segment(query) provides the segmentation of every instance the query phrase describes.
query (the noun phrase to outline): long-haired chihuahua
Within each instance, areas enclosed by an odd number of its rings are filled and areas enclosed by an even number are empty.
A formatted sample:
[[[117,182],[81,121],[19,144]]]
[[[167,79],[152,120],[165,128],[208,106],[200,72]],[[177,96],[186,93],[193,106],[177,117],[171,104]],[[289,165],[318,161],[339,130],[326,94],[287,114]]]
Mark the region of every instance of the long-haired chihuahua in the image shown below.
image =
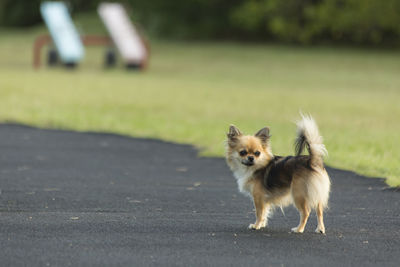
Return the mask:
[[[297,227],[291,228],[293,232],[299,233],[303,232],[311,210],[316,210],[318,221],[316,232],[324,234],[325,230],[323,219],[323,212],[328,203],[330,188],[330,179],[324,167],[323,158],[327,153],[314,119],[310,116],[301,115],[302,119],[297,122],[297,137],[295,143],[295,156],[288,156],[284,157],[273,155],[271,150],[269,128],[265,127],[258,131],[254,136],[244,135],[235,126],[231,125],[227,137],[227,143],[226,160],[238,183],[239,191],[252,198],[256,212],[256,220],[254,224],[250,224],[248,228],[257,230],[267,226],[268,217],[274,207],[283,207],[293,203],[300,213],[300,221]],[[300,155],[305,148],[308,150],[308,155]]]

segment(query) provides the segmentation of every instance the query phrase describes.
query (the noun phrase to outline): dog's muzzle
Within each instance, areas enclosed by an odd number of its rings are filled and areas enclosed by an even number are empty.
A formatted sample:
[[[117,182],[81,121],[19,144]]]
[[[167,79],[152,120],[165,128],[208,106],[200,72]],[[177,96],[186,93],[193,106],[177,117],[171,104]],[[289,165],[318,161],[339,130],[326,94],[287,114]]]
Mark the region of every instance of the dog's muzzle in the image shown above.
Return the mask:
[[[254,165],[254,158],[250,156],[246,159],[244,159],[240,162],[243,164],[247,166],[251,166]]]

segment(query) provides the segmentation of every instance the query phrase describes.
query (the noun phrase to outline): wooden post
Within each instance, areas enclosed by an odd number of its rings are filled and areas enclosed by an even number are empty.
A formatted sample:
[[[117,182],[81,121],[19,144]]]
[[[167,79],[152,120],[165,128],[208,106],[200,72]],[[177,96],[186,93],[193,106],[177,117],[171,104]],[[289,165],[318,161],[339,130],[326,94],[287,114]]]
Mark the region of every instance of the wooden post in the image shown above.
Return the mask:
[[[37,69],[40,67],[40,63],[41,51],[42,47],[52,42],[51,37],[48,35],[42,35],[38,37],[37,37],[34,43],[33,52],[33,66],[36,70]]]

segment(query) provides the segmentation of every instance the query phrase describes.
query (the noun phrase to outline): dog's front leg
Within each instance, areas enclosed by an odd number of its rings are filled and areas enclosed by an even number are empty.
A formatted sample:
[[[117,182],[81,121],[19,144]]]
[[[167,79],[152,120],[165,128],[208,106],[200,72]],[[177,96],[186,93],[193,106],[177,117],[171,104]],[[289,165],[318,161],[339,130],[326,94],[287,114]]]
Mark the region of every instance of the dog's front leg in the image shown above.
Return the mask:
[[[249,229],[257,230],[266,227],[267,223],[267,215],[269,207],[268,203],[265,202],[265,196],[264,191],[258,188],[253,188],[253,199],[256,212],[256,222],[253,224],[249,224]]]

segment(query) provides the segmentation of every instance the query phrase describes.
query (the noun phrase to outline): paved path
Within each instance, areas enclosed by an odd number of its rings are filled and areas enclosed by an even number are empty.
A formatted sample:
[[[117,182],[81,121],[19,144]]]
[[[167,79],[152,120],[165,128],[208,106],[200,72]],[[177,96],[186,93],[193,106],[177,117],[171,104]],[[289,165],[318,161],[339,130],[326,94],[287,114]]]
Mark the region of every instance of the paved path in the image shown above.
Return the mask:
[[[238,193],[234,179],[221,158],[199,158],[192,147],[153,140],[129,138],[111,134],[81,133],[64,131],[42,130],[23,126],[2,124],[0,128],[0,266],[156,266],[232,266],[400,266],[400,192],[386,189],[382,180],[362,178],[354,173],[328,168],[333,183],[330,208],[326,215],[327,236],[315,235],[316,217],[312,215],[303,235],[289,233],[289,229],[298,223],[298,214],[293,208],[285,209],[285,216],[278,210],[270,221],[270,228],[260,231],[247,231],[247,225],[254,220],[251,201]]]

